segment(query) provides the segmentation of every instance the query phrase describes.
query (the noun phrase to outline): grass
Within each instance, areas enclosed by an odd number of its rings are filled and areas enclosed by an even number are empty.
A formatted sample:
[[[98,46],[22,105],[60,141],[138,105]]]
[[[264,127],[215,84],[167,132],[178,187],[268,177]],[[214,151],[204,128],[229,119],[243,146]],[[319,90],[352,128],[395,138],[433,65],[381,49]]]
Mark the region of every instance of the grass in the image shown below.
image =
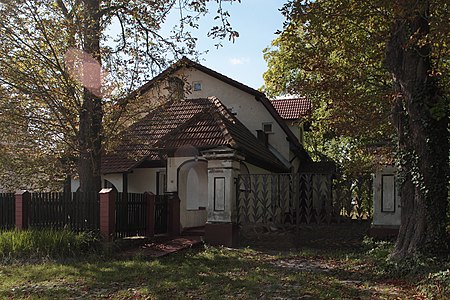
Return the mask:
[[[146,260],[143,255],[129,259],[106,256],[89,256],[67,261],[55,260],[40,261],[32,263],[19,260],[13,263],[0,265],[0,299],[179,299],[438,299],[447,299],[449,291],[445,284],[449,274],[446,270],[449,266],[437,261],[417,263],[421,270],[398,278],[397,269],[389,265],[385,255],[392,245],[388,243],[377,243],[369,240],[359,247],[341,248],[329,242],[326,247],[315,247],[320,244],[303,245],[299,250],[276,249],[272,247],[252,246],[235,249],[212,247],[205,246],[154,260]],[[287,240],[282,235],[280,240]],[[407,266],[411,270],[415,267]]]
[[[78,256],[89,252],[96,248],[100,245],[99,240],[95,234],[85,232],[77,233],[67,230],[59,230],[46,229],[42,230],[6,231],[0,232],[0,259],[4,260],[13,259],[18,259],[63,258]]]

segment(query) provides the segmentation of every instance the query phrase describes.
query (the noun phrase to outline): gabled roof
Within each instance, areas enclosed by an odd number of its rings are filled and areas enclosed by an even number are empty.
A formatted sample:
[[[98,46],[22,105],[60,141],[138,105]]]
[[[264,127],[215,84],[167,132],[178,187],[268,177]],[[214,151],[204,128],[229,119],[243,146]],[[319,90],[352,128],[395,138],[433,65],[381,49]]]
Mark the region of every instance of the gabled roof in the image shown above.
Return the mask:
[[[277,159],[268,148],[251,133],[236,117],[229,112],[217,98],[212,97],[207,99],[192,99],[167,103],[154,110],[127,130],[122,141],[113,154],[104,156],[102,163],[102,174],[111,173],[128,172],[142,163],[151,160],[163,160],[169,155],[173,155],[180,149],[187,146],[202,150],[226,146],[237,150],[245,156],[248,162],[278,171],[287,171],[286,166]]]
[[[310,115],[312,111],[312,106],[311,101],[304,97],[297,97],[299,98],[284,99],[280,99],[270,100],[275,109],[281,117],[282,119],[287,120],[296,120],[300,118],[305,117]]]
[[[215,71],[204,66],[185,57],[184,57],[177,62],[132,93],[130,97],[135,97],[143,94],[155,86],[161,81],[182,68],[194,68],[247,93],[254,96],[256,100],[261,102],[286,134],[287,138],[296,154],[298,156],[305,161],[312,161],[308,153],[304,149],[295,136],[285,123],[274,107],[269,99],[261,92],[241,83]]]

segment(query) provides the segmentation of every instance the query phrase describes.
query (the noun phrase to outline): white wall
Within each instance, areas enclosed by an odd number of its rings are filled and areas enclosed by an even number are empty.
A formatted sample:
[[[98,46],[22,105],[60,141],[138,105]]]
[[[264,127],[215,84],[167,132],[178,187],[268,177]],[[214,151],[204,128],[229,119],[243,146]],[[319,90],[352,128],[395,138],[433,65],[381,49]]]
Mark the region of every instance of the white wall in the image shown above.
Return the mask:
[[[183,164],[188,161],[191,161],[197,159],[194,157],[168,157],[167,162],[167,192],[178,192],[178,170],[182,164]]]
[[[192,160],[187,162],[186,162],[179,168],[178,175],[178,195],[180,199],[180,219],[181,227],[184,228],[204,226],[206,222],[207,211],[206,209],[208,205],[208,172],[207,167],[208,165],[206,161],[198,161]]]
[[[264,169],[254,165],[244,162],[244,164],[248,167],[249,173],[250,174],[269,174],[274,173],[269,170]]]
[[[113,174],[107,174],[102,176],[102,185],[103,187],[103,182],[104,180],[108,180],[110,183],[114,185],[118,192],[123,192],[123,177],[122,173],[117,173]]]
[[[399,189],[396,180],[396,169],[393,167],[386,167],[380,170],[375,174],[373,182],[374,200],[373,226],[399,226],[401,221],[401,213]]]
[[[156,194],[156,180],[157,172],[164,172],[166,168],[138,168],[133,170],[133,172],[128,174],[128,192],[133,193],[138,193],[151,192]]]
[[[262,103],[256,100],[254,96],[247,93],[194,68],[179,70],[176,74],[181,77],[187,79],[187,83],[191,85],[195,82],[200,82],[202,85],[202,91],[191,91],[191,93],[186,95],[186,98],[194,99],[195,98],[205,98],[213,96],[217,97],[224,105],[235,113],[237,118],[256,136],[256,130],[262,130],[262,123],[272,123],[273,134],[269,134],[269,143],[279,151],[285,158],[289,160],[289,144],[286,140],[286,135],[281,127],[267,110]]]
[[[128,174],[128,192],[133,193],[139,193],[150,192],[156,194],[156,180],[157,172],[165,172],[166,168],[137,168]],[[123,192],[124,189],[123,184],[123,173],[116,173],[110,174],[102,175],[102,186],[103,184],[103,180],[107,180],[114,185],[118,192]],[[72,190],[74,187],[72,184]]]
[[[80,184],[79,179],[77,179],[71,178],[71,192],[76,192],[77,190],[80,186]]]

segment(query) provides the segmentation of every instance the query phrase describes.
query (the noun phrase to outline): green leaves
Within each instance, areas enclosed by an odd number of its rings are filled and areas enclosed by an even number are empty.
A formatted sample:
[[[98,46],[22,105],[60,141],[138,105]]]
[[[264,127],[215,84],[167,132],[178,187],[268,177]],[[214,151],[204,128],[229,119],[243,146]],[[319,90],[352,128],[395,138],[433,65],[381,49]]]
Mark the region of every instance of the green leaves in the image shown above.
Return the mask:
[[[216,7],[219,23],[212,33],[213,37],[235,39],[238,35],[228,22],[229,14],[222,7],[222,1],[192,0],[175,1],[149,0],[125,1],[121,0],[83,1],[55,0],[32,0],[18,1],[0,0],[0,7],[0,109],[0,129],[2,158],[6,164],[0,164],[0,174],[8,174],[19,188],[24,182],[12,175],[23,176],[23,181],[30,180],[28,175],[39,173],[42,164],[54,167],[54,178],[60,178],[63,172],[74,173],[73,161],[82,149],[99,154],[110,141],[109,137],[120,131],[119,125],[129,121],[129,115],[137,116],[141,111],[127,112],[127,106],[131,100],[125,96],[164,69],[173,60],[185,55],[198,56],[195,46],[197,39],[189,29],[197,27],[198,19],[208,13],[208,7]],[[95,81],[95,94],[103,98],[95,100],[102,103],[91,110],[88,117],[80,122],[80,113],[87,110],[83,105],[91,100],[86,95],[91,87],[84,79]],[[66,54],[69,49],[76,49],[92,59],[97,65],[77,61],[69,65]],[[172,11],[180,12],[179,25],[168,33],[161,33],[161,27]],[[94,119],[98,121],[95,130],[92,126],[83,131],[79,129]],[[30,157],[46,157],[46,161],[38,158],[31,164]],[[60,159],[73,162],[63,166],[59,163]],[[86,147],[79,143],[89,140]],[[100,83],[100,72],[105,75]],[[12,188],[13,183],[9,182],[7,188]],[[88,133],[85,137],[80,131]],[[141,98],[131,101],[139,102]],[[101,136],[103,144],[99,142]]]
[[[269,69],[264,75],[267,91],[273,95],[286,94],[300,94],[310,97],[317,107],[321,101],[333,102],[328,120],[339,134],[355,136],[366,135],[370,136],[384,128],[388,122],[389,104],[384,96],[391,88],[389,72],[382,65],[384,53],[384,36],[388,31],[388,24],[382,7],[374,8],[376,3],[369,4],[358,1],[319,1],[311,3],[307,1],[290,1],[283,11],[288,16],[283,33],[273,43],[273,47],[265,50],[265,58],[268,62]]]

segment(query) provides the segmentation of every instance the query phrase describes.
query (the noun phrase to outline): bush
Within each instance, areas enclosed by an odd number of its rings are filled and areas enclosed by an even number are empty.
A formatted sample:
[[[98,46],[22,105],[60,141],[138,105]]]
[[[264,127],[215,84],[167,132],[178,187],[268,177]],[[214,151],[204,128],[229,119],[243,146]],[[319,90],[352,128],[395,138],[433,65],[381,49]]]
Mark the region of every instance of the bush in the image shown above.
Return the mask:
[[[450,269],[434,273],[430,273],[427,278],[420,283],[418,288],[422,295],[426,297],[426,299],[450,299]]]
[[[0,259],[11,258],[15,259],[26,258],[42,258],[46,257],[55,258],[62,258],[79,256],[91,252],[95,252],[99,250],[100,241],[96,234],[87,232],[76,233],[68,230],[61,230],[46,229],[42,230],[6,231],[0,233]]]

